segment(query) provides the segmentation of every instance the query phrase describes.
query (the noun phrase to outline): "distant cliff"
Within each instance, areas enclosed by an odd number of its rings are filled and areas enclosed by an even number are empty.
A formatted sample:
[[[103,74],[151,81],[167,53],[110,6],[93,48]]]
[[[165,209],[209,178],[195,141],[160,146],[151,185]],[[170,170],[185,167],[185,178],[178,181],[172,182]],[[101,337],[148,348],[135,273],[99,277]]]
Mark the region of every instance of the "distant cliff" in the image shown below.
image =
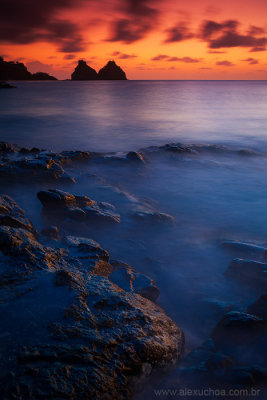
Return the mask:
[[[75,69],[71,76],[71,80],[127,80],[126,74],[114,61],[110,61],[97,73],[94,69],[87,65],[84,60],[79,60],[78,64]]]
[[[9,62],[5,61],[1,56],[0,58],[0,80],[5,80],[3,81],[12,80],[57,80],[56,78],[46,73],[42,72],[38,72],[33,74],[29,72],[24,64],[22,63],[10,61]]]

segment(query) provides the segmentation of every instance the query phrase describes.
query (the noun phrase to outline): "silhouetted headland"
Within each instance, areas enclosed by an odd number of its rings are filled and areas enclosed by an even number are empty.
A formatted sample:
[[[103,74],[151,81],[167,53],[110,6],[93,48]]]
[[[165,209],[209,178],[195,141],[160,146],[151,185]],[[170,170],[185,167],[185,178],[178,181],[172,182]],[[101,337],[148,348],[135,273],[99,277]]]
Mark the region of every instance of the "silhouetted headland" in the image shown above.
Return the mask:
[[[97,73],[94,69],[87,65],[87,63],[83,60],[79,60],[78,64],[75,69],[71,76],[71,80],[127,80],[126,74],[114,61],[110,61]]]
[[[23,63],[10,61],[5,61],[1,56],[0,59],[0,80],[8,81],[9,80],[57,80],[56,78],[44,72],[38,72],[33,74],[28,71],[26,67]]]

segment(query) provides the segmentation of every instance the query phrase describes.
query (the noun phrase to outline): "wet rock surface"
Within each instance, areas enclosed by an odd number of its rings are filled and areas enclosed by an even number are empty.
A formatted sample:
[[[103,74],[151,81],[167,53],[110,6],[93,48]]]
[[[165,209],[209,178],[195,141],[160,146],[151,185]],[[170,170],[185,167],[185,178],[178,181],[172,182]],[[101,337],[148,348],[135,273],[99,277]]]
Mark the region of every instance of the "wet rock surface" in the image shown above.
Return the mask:
[[[47,191],[40,191],[37,196],[43,205],[43,209],[44,213],[52,214],[56,213],[60,213],[63,217],[71,219],[83,221],[88,220],[94,221],[97,220],[103,222],[111,222],[120,223],[120,215],[114,212],[112,205],[109,208],[105,203],[104,206],[101,202],[97,203],[96,201],[92,200],[86,196],[76,196],[66,192],[59,190],[55,190],[51,189]]]
[[[132,381],[149,369],[175,361],[180,357],[183,347],[184,339],[181,331],[160,307],[146,298],[147,293],[154,293],[156,289],[151,280],[136,273],[130,266],[114,261],[110,262],[108,252],[92,239],[72,236],[66,236],[62,242],[62,246],[48,247],[41,239],[21,208],[9,196],[1,196],[0,217],[11,217],[1,221],[0,248],[0,269],[1,357],[0,361],[1,373],[0,380],[2,399],[104,399],[126,399],[130,397]],[[77,198],[64,195],[62,199],[59,195],[59,204],[72,204]],[[127,279],[112,281],[114,274],[120,270],[128,275]],[[14,218],[20,223],[13,223]]]

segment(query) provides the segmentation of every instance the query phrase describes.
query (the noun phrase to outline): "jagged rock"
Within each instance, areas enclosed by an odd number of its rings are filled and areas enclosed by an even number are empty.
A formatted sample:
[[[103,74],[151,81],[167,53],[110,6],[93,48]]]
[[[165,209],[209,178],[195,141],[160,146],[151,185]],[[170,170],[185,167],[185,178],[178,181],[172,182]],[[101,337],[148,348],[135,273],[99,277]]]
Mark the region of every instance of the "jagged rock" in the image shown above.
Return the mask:
[[[24,158],[9,160],[0,164],[0,178],[3,180],[10,180],[15,181],[23,179],[46,180],[46,181],[55,180],[60,180],[66,182],[75,182],[75,180],[66,173],[61,165],[57,163],[52,159],[47,157],[39,157],[38,152],[39,154],[40,150],[34,148],[29,151],[33,154],[31,158]]]
[[[15,149],[13,145],[9,143],[5,142],[0,142],[0,153],[14,153]]]
[[[59,190],[53,190],[51,189],[47,191],[42,191],[37,194],[37,196],[42,203],[44,212],[50,214],[56,213],[60,213],[62,217],[67,218],[84,221],[89,220],[96,220],[99,222],[113,222],[120,223],[120,215],[115,213],[114,211],[106,208],[102,202],[98,203],[92,200],[86,196],[75,196],[69,193],[64,192]]]
[[[197,154],[196,150],[193,149],[189,146],[179,143],[170,143],[160,147],[160,149],[170,152],[179,153],[192,153]]]
[[[109,253],[105,250],[95,241],[93,239],[73,236],[66,236],[64,239],[65,243],[71,248],[73,248],[76,250],[75,255],[76,256],[81,259],[85,259],[93,257],[97,257],[103,261],[108,261],[109,259]],[[110,273],[112,269],[110,267]]]
[[[0,362],[0,374],[1,396],[5,399],[35,400],[40,398],[54,400],[59,398],[68,400],[111,399],[125,400],[130,398],[132,379],[142,374],[144,369],[149,370],[156,366],[163,366],[178,359],[183,349],[184,339],[181,331],[160,307],[135,293],[125,291],[106,277],[108,267],[113,268],[107,261],[100,260],[94,253],[98,246],[83,238],[68,237],[70,251],[45,247],[37,239],[34,233],[26,229],[1,226],[5,239],[0,238],[0,248],[5,254],[0,253],[0,279],[1,329],[3,333],[0,344],[1,357]],[[4,197],[1,215],[21,216],[21,210],[12,199]],[[87,246],[88,258],[79,258],[71,254],[72,246],[76,247]]]
[[[91,158],[92,157],[90,152],[78,151],[62,151],[59,156],[55,157],[59,159],[61,163],[80,162],[82,162],[90,160]]]
[[[132,151],[132,152],[127,153],[126,158],[131,161],[138,163],[144,164],[145,162],[145,161],[142,154],[137,152]]]
[[[267,264],[257,261],[245,259],[240,259],[238,258],[233,260],[228,268],[225,273],[227,275],[235,279],[245,282],[250,285],[253,284],[260,288],[261,286],[264,290],[266,288],[267,280],[267,273],[266,275],[267,268]]]
[[[56,226],[50,226],[50,227],[43,229],[41,233],[45,236],[52,239],[56,240],[59,239],[59,228]]]
[[[0,196],[0,226],[8,226],[14,228],[20,228],[35,234],[34,228],[30,220],[26,217],[24,212],[17,204],[13,199],[6,195]]]
[[[142,274],[136,272],[133,268],[126,264],[118,261],[114,261],[110,263],[112,264],[113,269],[109,277],[110,280],[126,291],[134,292],[139,294],[143,297],[150,299],[152,301],[156,301],[159,296],[160,292],[156,286],[152,279]]]
[[[85,61],[84,60],[80,60],[79,59],[78,64],[75,69],[71,76],[71,79],[74,80],[97,80],[98,78],[97,72],[94,69],[87,65]]]
[[[127,80],[127,78],[125,72],[113,61],[108,61],[108,62],[103,68],[99,70],[98,75],[98,79],[103,80]]]

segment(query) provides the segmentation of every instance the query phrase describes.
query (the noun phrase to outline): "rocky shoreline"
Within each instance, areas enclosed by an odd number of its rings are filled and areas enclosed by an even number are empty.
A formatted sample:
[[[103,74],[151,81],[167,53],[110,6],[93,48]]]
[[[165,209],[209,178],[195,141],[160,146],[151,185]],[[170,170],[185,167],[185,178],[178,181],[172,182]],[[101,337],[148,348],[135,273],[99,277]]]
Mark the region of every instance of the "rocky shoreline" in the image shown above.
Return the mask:
[[[91,238],[65,235],[56,226],[49,226],[39,233],[17,203],[10,196],[2,195],[0,199],[0,235],[1,265],[0,306],[2,318],[1,331],[1,387],[3,399],[54,399],[58,398],[73,399],[130,399],[133,382],[148,374],[154,367],[176,362],[182,354],[184,343],[184,334],[155,302],[159,294],[159,290],[150,278],[137,272],[130,266],[117,260],[111,260],[108,252]],[[1,168],[1,179],[15,182],[21,180],[52,181],[75,182],[72,178],[66,175],[62,167],[66,162],[90,160],[91,154],[79,152],[66,152],[52,157],[37,149],[17,149],[3,142],[0,147],[2,159]],[[43,212],[49,214],[50,220],[56,214],[57,218],[89,221],[95,224],[120,223],[120,218],[111,204],[95,202],[86,196],[77,196],[58,190],[40,191],[37,195],[43,206]]]
[[[0,241],[1,259],[0,310],[2,318],[1,341],[1,384],[3,399],[117,399],[127,399],[132,397],[132,390],[138,380],[148,375],[156,368],[175,363],[181,358],[184,346],[184,335],[181,330],[156,303],[160,292],[153,280],[122,261],[110,258],[109,252],[98,243],[94,237],[75,235],[68,229],[72,224],[89,225],[102,229],[109,227],[111,233],[125,218],[124,210],[118,210],[110,202],[91,199],[90,193],[73,194],[77,177],[74,172],[74,165],[104,165],[108,168],[120,166],[141,171],[156,157],[168,156],[172,158],[192,156],[213,152],[232,154],[233,150],[223,146],[170,144],[122,154],[79,151],[66,151],[58,153],[34,148],[19,148],[7,143],[0,143],[0,180],[2,184],[34,183],[40,189],[35,193],[42,206],[42,216],[45,222],[44,228],[39,233],[20,206],[11,197],[4,194],[0,197]],[[266,333],[266,244],[227,240],[222,243],[222,247],[233,255],[233,260],[225,271],[225,278],[236,281],[246,289],[247,284],[260,288],[262,295],[244,311],[232,308],[226,310],[222,319],[218,321],[206,342],[186,356],[179,365],[177,375],[168,383],[168,387],[177,386],[177,380],[188,385],[193,382],[223,387],[246,388],[256,386],[264,389],[267,376],[267,367],[263,352]],[[142,201],[116,189],[127,205],[127,218],[131,221],[160,228],[164,225],[171,226],[176,223],[175,219],[146,201]],[[234,152],[242,157],[261,156],[255,152],[241,149]],[[59,185],[67,185],[68,191],[62,190]]]

